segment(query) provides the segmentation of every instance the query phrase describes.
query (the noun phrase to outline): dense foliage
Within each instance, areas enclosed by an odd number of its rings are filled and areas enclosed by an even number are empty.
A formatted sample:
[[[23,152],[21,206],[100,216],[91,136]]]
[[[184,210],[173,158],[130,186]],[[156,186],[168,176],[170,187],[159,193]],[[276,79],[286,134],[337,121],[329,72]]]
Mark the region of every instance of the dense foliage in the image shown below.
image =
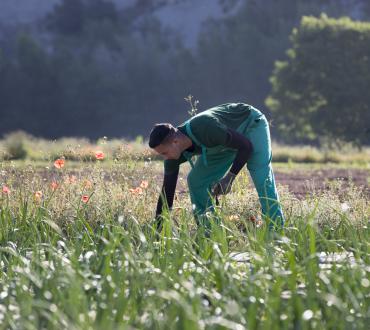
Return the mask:
[[[288,62],[277,62],[274,74],[272,78],[273,90],[271,95],[267,102],[273,112],[276,123],[288,138],[305,142],[324,138],[333,139],[338,138],[348,141],[355,141],[360,143],[370,143],[370,95],[368,91],[370,84],[370,23],[360,23],[345,19],[335,20],[324,16],[320,18],[304,17],[298,29],[294,30],[292,36],[292,48],[288,52]]]
[[[111,137],[134,136],[147,133],[154,122],[167,121],[177,123],[185,119],[188,110],[183,98],[189,94],[195,95],[201,101],[199,109],[230,101],[242,101],[256,105],[269,115],[269,109],[264,106],[264,101],[270,90],[269,78],[273,69],[274,61],[284,59],[292,28],[298,25],[302,15],[318,15],[323,11],[334,17],[346,15],[362,19],[370,17],[366,1],[358,0],[339,1],[327,0],[298,1],[288,0],[238,1],[222,1],[226,14],[220,18],[208,20],[201,30],[197,46],[193,49],[186,48],[179,34],[163,26],[156,16],[156,9],[170,5],[168,1],[134,1],[125,8],[118,10],[113,2],[100,0],[62,0],[47,16],[32,24],[13,26],[0,26],[0,117],[0,134],[19,129],[23,129],[34,135],[52,138],[69,135],[96,138],[106,135]]]

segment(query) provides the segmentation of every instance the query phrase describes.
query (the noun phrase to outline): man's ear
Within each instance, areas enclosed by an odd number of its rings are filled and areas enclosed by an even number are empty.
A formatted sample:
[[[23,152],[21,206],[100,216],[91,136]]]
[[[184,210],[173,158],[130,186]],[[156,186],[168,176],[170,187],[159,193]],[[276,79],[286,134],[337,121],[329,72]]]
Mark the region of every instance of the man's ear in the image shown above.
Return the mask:
[[[174,145],[177,145],[179,142],[179,138],[178,137],[174,137],[172,141],[173,146]]]

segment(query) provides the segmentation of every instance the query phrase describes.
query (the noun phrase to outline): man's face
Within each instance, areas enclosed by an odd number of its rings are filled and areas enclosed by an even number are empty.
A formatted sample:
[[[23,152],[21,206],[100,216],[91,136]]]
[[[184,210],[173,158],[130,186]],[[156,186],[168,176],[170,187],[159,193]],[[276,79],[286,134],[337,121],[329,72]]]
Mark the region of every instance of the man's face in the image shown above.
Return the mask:
[[[163,158],[167,160],[172,159],[179,159],[181,155],[182,151],[179,146],[178,140],[174,138],[174,140],[170,142],[165,144],[161,144],[154,148],[155,151],[162,156],[163,156]]]

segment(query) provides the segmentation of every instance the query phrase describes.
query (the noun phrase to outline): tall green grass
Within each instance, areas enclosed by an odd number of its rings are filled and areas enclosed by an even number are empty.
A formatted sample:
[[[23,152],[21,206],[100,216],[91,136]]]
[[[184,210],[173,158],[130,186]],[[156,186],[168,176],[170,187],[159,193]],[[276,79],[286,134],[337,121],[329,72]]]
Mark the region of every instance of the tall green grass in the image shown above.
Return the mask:
[[[113,164],[109,170],[99,164],[84,164],[70,172],[68,162],[62,170],[53,169],[52,164],[46,171],[38,172],[34,167],[17,168],[3,164],[0,169],[0,181],[10,189],[10,194],[0,193],[0,329],[301,329],[367,329],[369,322],[370,274],[369,255],[369,205],[367,197],[353,187],[341,197],[329,191],[299,200],[281,188],[282,201],[287,220],[285,229],[275,233],[269,232],[265,223],[259,229],[247,219],[258,214],[258,201],[254,191],[245,188],[247,178],[244,174],[237,181],[231,194],[221,201],[222,209],[218,210],[223,223],[213,226],[209,239],[195,227],[188,198],[182,194],[175,202],[176,207],[166,218],[162,231],[157,233],[151,223],[160,183],[148,164],[139,164],[130,161]],[[324,255],[344,256],[344,260],[333,262]],[[139,187],[143,180],[148,182],[148,187],[141,190],[129,190]],[[54,180],[60,184],[54,191],[49,184]],[[90,196],[87,203],[80,201],[83,195]],[[36,191],[42,191],[42,199],[34,195]],[[240,252],[241,262],[232,255]]]

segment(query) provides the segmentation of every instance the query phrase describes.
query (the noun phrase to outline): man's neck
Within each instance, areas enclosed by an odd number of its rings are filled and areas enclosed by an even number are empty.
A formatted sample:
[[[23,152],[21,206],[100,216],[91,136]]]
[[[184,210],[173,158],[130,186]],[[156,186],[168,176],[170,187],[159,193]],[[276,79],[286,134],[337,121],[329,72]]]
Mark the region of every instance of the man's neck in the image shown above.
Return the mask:
[[[181,139],[180,137],[181,145],[181,149],[184,151],[192,146],[193,144],[192,140],[186,135],[182,133],[181,134]]]

